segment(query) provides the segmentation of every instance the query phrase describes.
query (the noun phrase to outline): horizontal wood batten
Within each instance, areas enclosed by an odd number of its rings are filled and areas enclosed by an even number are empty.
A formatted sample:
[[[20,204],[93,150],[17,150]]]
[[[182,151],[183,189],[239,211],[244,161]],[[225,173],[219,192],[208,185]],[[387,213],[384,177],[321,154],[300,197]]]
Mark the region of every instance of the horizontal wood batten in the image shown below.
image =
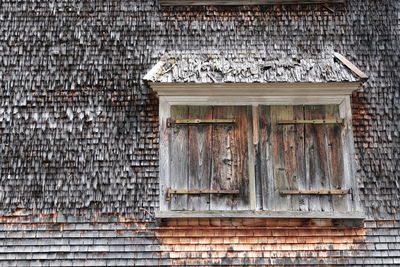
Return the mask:
[[[172,194],[190,195],[207,194],[238,194],[241,192],[238,190],[198,190],[180,189],[168,189],[167,192],[166,196],[166,200],[170,200]]]
[[[293,0],[253,0],[245,2],[241,1],[230,0],[230,1],[225,0],[221,0],[207,1],[205,0],[199,1],[177,0],[160,0],[160,4],[163,6],[173,5],[171,6],[196,5],[262,5],[285,4],[304,4],[327,3],[344,3],[346,0],[324,0],[326,1],[320,0],[297,0],[299,1]]]
[[[239,192],[239,190],[197,190],[179,189],[169,189],[167,192],[167,193],[172,194],[238,194]]]
[[[170,126],[173,124],[231,124],[235,123],[235,120],[233,119],[212,119],[208,120],[204,119],[175,119],[177,120],[171,119],[167,119],[167,125]]]
[[[225,218],[298,218],[331,219],[345,219],[364,220],[365,217],[363,213],[355,211],[351,212],[335,212],[293,211],[156,211],[155,215],[157,219],[158,218]]]
[[[279,124],[342,124],[344,123],[344,119],[322,119],[320,120],[280,120],[276,123]]]
[[[279,193],[282,195],[341,195],[350,194],[351,192],[350,188],[345,190],[281,190]]]

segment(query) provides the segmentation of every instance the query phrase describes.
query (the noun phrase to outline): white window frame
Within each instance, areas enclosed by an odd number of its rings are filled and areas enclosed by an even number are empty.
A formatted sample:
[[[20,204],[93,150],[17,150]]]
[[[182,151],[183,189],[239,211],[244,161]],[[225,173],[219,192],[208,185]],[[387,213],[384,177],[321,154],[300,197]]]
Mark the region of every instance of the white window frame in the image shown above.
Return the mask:
[[[293,217],[300,218],[325,218],[358,219],[364,218],[361,208],[357,188],[354,153],[355,154],[352,130],[351,93],[360,86],[360,82],[311,83],[261,83],[257,84],[237,83],[213,84],[179,83],[164,83],[150,82],[149,84],[159,97],[160,148],[159,170],[160,180],[160,211],[156,211],[156,217],[163,218],[190,217],[198,218],[203,217],[224,217],[248,217],[289,218]],[[282,212],[256,211],[256,205],[254,161],[249,158],[249,164],[253,164],[249,172],[250,200],[250,211],[217,212],[169,211],[165,199],[170,180],[169,128],[167,126],[167,120],[170,116],[171,106],[178,105],[183,105],[187,106],[198,105],[216,106],[220,105],[229,106],[242,105],[253,106],[254,111],[258,105],[327,105],[334,104],[339,106],[340,117],[345,119],[345,125],[342,134],[345,132],[346,137],[342,136],[343,144],[344,177],[345,187],[354,189],[353,197],[355,205],[351,211],[347,212],[298,212],[294,211]]]

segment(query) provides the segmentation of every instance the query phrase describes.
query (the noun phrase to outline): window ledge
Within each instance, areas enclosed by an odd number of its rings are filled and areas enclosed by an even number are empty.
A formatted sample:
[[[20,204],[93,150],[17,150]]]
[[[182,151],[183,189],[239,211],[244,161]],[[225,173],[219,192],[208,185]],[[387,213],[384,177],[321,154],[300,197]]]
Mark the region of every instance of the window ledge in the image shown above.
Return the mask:
[[[365,218],[364,213],[360,212],[322,212],[314,211],[307,212],[299,211],[157,211],[155,215],[158,219],[190,218],[285,218],[308,219],[336,219],[357,220],[362,222]]]
[[[283,4],[303,4],[326,3],[343,3],[346,1],[344,0],[289,0],[254,0],[243,3],[243,1],[232,0],[228,1],[221,1],[213,0],[215,1],[203,0],[199,1],[181,0],[159,0],[162,6],[177,6],[186,5],[184,6],[193,5],[260,5]]]

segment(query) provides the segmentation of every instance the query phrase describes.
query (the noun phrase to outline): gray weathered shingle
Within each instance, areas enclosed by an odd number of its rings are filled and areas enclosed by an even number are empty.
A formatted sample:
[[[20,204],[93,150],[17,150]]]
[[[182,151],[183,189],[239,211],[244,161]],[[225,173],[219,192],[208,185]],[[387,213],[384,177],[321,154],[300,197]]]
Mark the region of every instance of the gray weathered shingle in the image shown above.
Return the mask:
[[[296,82],[350,82],[359,81],[361,78],[354,74],[346,67],[334,57],[333,53],[326,53],[318,55],[314,58],[303,58],[293,55],[289,56],[282,53],[278,54],[269,54],[263,51],[257,53],[245,52],[232,54],[221,52],[198,53],[194,52],[174,52],[168,53],[168,56],[163,56],[159,69],[155,71],[154,75],[150,75],[147,79],[154,82],[174,82],[209,83],[256,83],[285,82],[291,83]]]
[[[125,266],[142,265],[165,266],[189,264],[204,266],[209,265],[281,264],[296,265],[325,264],[372,266],[400,265],[399,213],[400,201],[400,108],[400,39],[400,1],[386,0],[347,0],[344,5],[329,5],[333,12],[322,5],[207,7],[160,7],[157,1],[137,0],[71,1],[2,0],[0,4],[0,215],[0,266],[82,266],[89,264],[100,266]],[[369,79],[352,98],[354,137],[356,149],[357,175],[363,207],[370,218],[365,228],[365,239],[362,229],[344,233],[340,230],[247,228],[203,229],[162,229],[155,225],[134,223],[153,220],[151,215],[158,206],[158,100],[143,82],[142,77],[168,50],[199,55],[218,50],[225,55],[258,54],[260,62],[272,61],[271,67],[264,65],[263,72],[284,70],[281,76],[267,76],[279,79],[306,79],[308,74],[298,77],[291,74],[299,60],[316,60],[327,52],[338,51],[369,75]],[[252,66],[243,65],[243,78],[253,82]],[[111,252],[100,253],[88,251],[91,245],[109,247]],[[228,79],[213,68],[213,79]],[[342,239],[328,239],[340,235]],[[345,73],[344,80],[352,77]],[[210,77],[200,77],[210,81]]]

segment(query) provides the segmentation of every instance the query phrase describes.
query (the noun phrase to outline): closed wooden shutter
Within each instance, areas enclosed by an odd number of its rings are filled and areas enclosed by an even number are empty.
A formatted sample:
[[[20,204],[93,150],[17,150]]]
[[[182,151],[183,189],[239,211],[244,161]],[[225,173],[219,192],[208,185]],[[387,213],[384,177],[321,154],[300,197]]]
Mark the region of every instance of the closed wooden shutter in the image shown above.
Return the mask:
[[[350,196],[348,188],[344,188],[344,170],[343,166],[342,131],[343,127],[339,115],[339,109],[337,105],[319,105],[317,106],[264,106],[260,108],[260,141],[259,156],[260,168],[259,172],[263,197],[262,202],[263,209],[280,210],[309,211],[348,211],[348,203]]]
[[[171,106],[171,122],[179,120],[180,123],[171,123],[170,128],[170,189],[182,190],[180,194],[172,194],[169,202],[170,210],[249,210],[248,141],[248,131],[252,129],[251,124],[251,108],[243,106]],[[222,194],[214,193],[204,193],[194,194],[196,190],[210,191],[222,190],[239,192]],[[212,123],[214,121],[234,120],[234,123]],[[189,123],[198,121],[204,121],[204,123]],[[185,194],[185,190],[192,193]],[[188,123],[182,122],[186,119]]]

